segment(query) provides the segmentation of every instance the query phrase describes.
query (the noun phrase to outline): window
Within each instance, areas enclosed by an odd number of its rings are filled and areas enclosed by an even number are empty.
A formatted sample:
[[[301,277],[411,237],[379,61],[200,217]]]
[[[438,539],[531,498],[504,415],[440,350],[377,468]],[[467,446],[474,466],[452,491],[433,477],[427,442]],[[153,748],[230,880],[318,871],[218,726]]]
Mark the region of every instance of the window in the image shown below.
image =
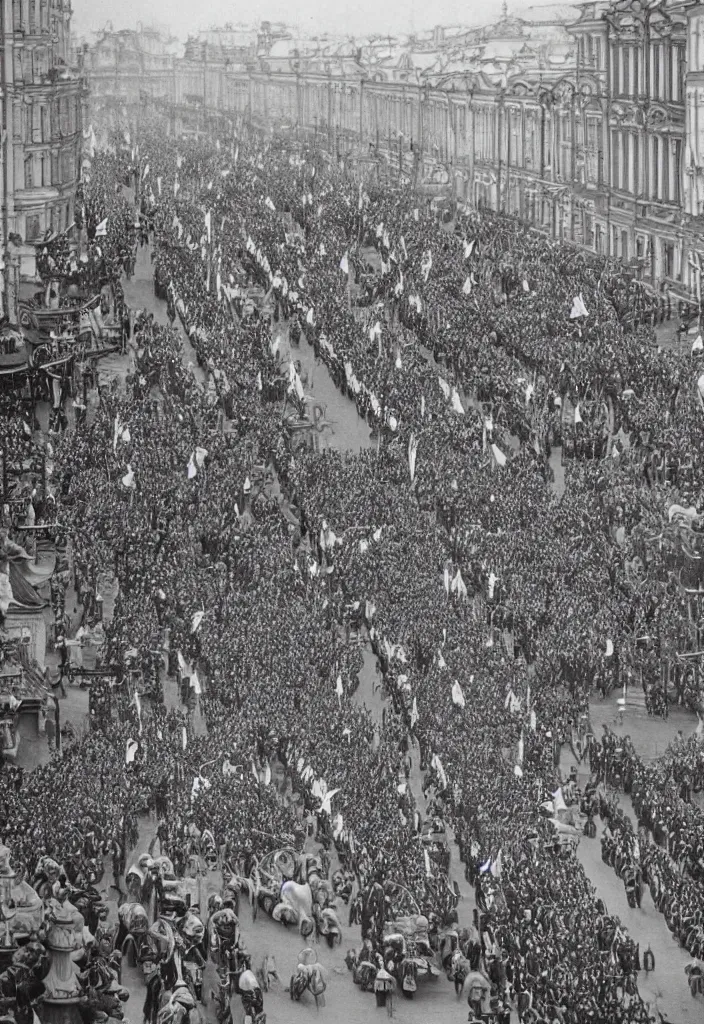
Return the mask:
[[[13,103],[13,134],[15,139],[19,140],[23,140],[23,115],[22,102],[16,99]]]
[[[584,244],[591,249],[594,245],[594,233],[593,218],[591,214],[585,211],[584,216]]]
[[[70,149],[64,149],[61,154],[61,181],[65,184],[71,182],[73,178],[73,155]]]
[[[34,186],[33,163],[33,157],[29,156],[24,159],[24,189],[30,189]]]
[[[669,242],[663,242],[662,246],[663,256],[663,269],[664,275],[668,278],[674,278],[674,244]]]
[[[625,229],[621,233],[621,255],[624,260],[628,260],[629,256],[628,255],[629,248],[628,233]]]
[[[586,128],[587,135],[586,140],[586,165],[587,181],[594,183],[598,180],[598,162],[599,122],[594,118],[588,118]]]
[[[26,236],[27,240],[35,240],[39,238],[41,233],[41,227],[40,216],[37,214],[26,215]]]
[[[660,72],[659,49],[654,43],[651,47],[651,98],[659,98],[660,78]]]
[[[595,233],[594,237],[595,245],[595,250],[597,254],[603,254],[604,249],[603,236],[603,230],[601,225],[597,224],[595,228]]]
[[[612,225],[611,253],[611,255],[615,257],[618,256],[618,240],[619,236],[617,227]]]
[[[38,143],[42,141],[42,131],[40,111],[40,105],[34,102],[30,108],[31,114],[32,134],[31,139],[33,143]]]

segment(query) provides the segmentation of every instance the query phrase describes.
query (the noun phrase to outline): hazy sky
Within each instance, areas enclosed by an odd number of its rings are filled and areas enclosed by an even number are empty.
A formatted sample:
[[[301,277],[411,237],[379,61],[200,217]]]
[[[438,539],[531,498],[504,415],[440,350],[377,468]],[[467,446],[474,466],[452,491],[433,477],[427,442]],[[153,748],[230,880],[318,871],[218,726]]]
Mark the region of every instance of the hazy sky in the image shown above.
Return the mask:
[[[341,0],[337,4],[326,0],[267,0],[260,4],[245,3],[241,0],[116,0],[74,0],[73,28],[80,34],[102,29],[111,21],[114,28],[136,27],[140,21],[145,25],[168,25],[177,36],[184,39],[189,32],[230,22],[257,23],[262,20],[281,21],[297,26],[307,35],[319,32],[351,33],[389,32],[428,28],[435,24],[469,24],[496,20],[500,15],[500,0],[437,0],[429,4],[426,0]],[[509,1],[509,10],[525,6],[526,0]]]

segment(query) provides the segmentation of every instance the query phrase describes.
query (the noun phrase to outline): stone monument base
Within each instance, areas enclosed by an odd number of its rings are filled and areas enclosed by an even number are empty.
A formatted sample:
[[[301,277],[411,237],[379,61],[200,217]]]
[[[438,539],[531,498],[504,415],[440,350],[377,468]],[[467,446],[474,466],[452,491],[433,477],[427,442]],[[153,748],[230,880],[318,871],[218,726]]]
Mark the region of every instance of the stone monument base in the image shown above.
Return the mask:
[[[79,1009],[79,998],[56,1001],[43,1001],[38,1004],[37,1011],[41,1024],[82,1024],[82,1020]]]

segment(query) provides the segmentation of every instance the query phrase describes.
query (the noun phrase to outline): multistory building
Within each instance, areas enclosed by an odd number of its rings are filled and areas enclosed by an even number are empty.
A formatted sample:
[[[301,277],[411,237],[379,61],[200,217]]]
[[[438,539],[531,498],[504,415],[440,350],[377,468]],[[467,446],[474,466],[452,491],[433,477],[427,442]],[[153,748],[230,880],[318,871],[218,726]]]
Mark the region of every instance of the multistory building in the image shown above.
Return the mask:
[[[156,28],[141,27],[137,30],[103,31],[89,48],[86,63],[90,79],[90,120],[99,146],[107,143],[110,131],[115,126],[133,122],[145,102],[166,98],[173,100],[177,83],[174,72],[175,59],[181,56],[183,49],[176,40]]]
[[[4,313],[14,319],[19,278],[34,276],[36,247],[47,237],[70,229],[74,216],[74,198],[81,171],[84,113],[87,94],[85,76],[81,64],[71,64],[70,0],[0,0],[0,29],[3,41],[1,82],[2,116],[2,191],[4,275]]]
[[[426,194],[510,213],[548,235],[624,261],[651,290],[667,289],[673,297],[698,302],[704,258],[704,3],[699,0],[585,0],[577,4],[551,4],[510,15],[504,2],[498,22],[479,28],[440,28],[418,35],[347,40],[298,38],[283,26],[264,23],[257,32],[230,29],[202,34],[189,42],[184,58],[173,60],[170,83],[164,80],[159,94],[174,113],[174,131],[196,130],[214,115],[309,139],[350,168],[405,183]]]

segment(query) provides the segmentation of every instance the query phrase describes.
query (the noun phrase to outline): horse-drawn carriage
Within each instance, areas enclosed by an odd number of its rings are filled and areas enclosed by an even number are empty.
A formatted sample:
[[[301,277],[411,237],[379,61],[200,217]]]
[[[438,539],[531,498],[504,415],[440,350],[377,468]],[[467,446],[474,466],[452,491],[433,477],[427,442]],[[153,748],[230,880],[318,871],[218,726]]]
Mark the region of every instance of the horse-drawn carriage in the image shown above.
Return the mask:
[[[448,871],[450,859],[450,851],[444,822],[439,818],[429,818],[423,824],[421,830],[421,843],[429,858],[443,873]]]
[[[419,907],[418,912],[397,918],[385,925],[383,934],[384,962],[399,985],[405,997],[411,999],[416,990],[418,978],[438,979],[442,970],[437,966],[435,952],[431,946],[428,919],[419,913]]]
[[[29,343],[31,365],[36,368],[47,369],[75,356],[86,358],[103,356],[119,350],[122,338],[122,324],[116,321],[114,313],[114,295],[107,299],[100,292],[89,296],[81,295],[75,288],[62,297],[57,282],[49,282],[46,291],[31,298],[20,299],[18,317],[19,323]]]
[[[268,853],[254,870],[258,906],[274,919],[288,925],[296,925],[304,939],[316,932],[320,936],[324,936],[330,947],[342,940],[341,926],[334,907],[334,892],[320,857],[312,854],[299,854],[292,848],[287,847]]]

